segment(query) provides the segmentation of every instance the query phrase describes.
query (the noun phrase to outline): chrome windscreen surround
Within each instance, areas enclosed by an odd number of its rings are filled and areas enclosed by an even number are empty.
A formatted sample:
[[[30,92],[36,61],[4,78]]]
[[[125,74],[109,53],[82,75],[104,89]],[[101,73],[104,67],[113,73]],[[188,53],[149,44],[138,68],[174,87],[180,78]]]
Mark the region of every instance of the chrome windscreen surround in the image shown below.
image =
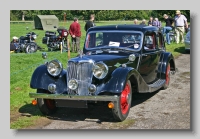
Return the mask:
[[[75,95],[82,95],[80,96],[86,95],[86,96],[91,94],[88,89],[89,85],[90,86],[92,82],[93,73],[92,70],[94,65],[94,61],[90,59],[84,58],[75,58],[68,61],[67,72],[67,83],[72,79],[76,79],[78,82],[78,88],[74,90],[70,90],[72,89],[68,88],[68,94]]]

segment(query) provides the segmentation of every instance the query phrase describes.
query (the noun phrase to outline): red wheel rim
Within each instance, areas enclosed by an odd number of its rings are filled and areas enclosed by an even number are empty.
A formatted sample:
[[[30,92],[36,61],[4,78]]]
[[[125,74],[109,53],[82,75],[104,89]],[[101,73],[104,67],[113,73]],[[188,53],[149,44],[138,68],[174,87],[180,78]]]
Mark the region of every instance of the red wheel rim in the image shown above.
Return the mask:
[[[170,80],[170,65],[168,65],[166,72],[166,85],[168,85]]]
[[[130,104],[129,105],[130,101],[129,103],[130,95],[130,85],[127,83],[124,90],[122,91],[120,100],[121,110],[122,114],[126,114],[128,112]]]
[[[48,108],[53,109],[55,108],[55,104],[54,100],[47,99],[45,100]]]

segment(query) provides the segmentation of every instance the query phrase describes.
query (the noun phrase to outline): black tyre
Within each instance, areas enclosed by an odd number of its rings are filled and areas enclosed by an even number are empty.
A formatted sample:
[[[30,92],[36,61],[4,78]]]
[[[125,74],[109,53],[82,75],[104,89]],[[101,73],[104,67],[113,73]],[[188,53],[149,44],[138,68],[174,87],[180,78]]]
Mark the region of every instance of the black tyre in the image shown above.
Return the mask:
[[[37,45],[34,43],[29,43],[31,44],[27,44],[26,49],[26,53],[33,53],[37,51]]]
[[[38,98],[37,100],[37,104],[39,108],[42,113],[42,114],[46,115],[50,115],[56,112],[57,108],[55,104],[55,101],[52,99],[46,99]],[[37,93],[50,93],[48,91],[40,89],[37,89]]]
[[[132,89],[130,81],[128,80],[123,91],[121,93],[118,102],[119,100],[119,103],[115,103],[114,108],[112,110],[113,115],[116,120],[122,122],[120,121],[124,121],[127,117],[129,113],[131,105],[132,99]]]
[[[174,42],[174,36],[172,35],[168,36],[170,37],[170,42]]]
[[[163,87],[163,89],[167,89],[169,85],[170,81],[170,64],[169,62],[166,69],[165,78],[166,81]]]
[[[52,51],[52,48],[48,48],[48,51]]]

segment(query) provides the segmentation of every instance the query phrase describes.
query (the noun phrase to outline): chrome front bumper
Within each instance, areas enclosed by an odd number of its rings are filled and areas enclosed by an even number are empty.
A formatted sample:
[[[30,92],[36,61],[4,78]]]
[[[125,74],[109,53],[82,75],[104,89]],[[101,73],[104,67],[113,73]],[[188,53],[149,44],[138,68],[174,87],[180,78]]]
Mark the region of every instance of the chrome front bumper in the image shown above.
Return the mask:
[[[36,98],[51,99],[55,99],[70,100],[80,100],[95,101],[113,101],[117,102],[119,100],[119,96],[116,95],[112,96],[103,95],[99,96],[79,96],[75,95],[61,94],[53,94],[37,93],[29,93],[30,98]]]

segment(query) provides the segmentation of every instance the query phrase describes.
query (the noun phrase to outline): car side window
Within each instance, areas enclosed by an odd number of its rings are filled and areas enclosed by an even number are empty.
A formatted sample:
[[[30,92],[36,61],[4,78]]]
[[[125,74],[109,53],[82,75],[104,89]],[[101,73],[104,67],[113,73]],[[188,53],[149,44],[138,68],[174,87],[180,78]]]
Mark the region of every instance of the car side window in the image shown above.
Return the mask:
[[[144,45],[144,50],[149,51],[155,50],[155,35],[153,34],[146,34],[144,40],[144,42],[143,47]]]

